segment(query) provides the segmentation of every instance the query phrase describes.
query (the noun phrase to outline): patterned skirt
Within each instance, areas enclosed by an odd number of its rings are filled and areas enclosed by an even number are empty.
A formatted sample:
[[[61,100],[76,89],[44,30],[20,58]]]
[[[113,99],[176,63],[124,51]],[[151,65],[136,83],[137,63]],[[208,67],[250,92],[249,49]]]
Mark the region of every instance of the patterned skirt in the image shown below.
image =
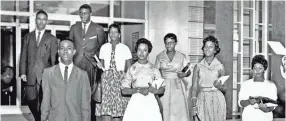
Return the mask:
[[[102,84],[102,103],[96,105],[96,110],[95,115],[98,116],[108,115],[114,117],[119,117],[123,116],[125,110],[128,103],[129,99],[128,97],[123,97],[121,91],[121,82],[125,75],[123,71],[108,70],[104,72],[103,73],[101,78]]]
[[[201,120],[202,121],[225,121],[226,119],[226,103],[224,95],[218,90],[208,90],[211,88],[206,88],[201,90],[198,96],[197,104],[198,108],[198,115]]]

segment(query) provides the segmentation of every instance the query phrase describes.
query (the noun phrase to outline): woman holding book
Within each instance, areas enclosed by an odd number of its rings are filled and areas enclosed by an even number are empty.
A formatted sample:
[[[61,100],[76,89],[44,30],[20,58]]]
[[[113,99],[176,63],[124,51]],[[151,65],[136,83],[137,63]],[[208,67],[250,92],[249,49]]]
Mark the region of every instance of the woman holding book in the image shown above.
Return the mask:
[[[214,37],[213,36],[209,36],[203,40],[203,45],[202,49],[204,54],[203,59],[203,60],[198,63],[194,68],[192,81],[192,85],[190,93],[190,105],[193,117],[197,114],[197,116],[203,121],[225,121],[226,119],[226,103],[225,98],[222,92],[226,91],[226,83],[223,84],[222,82],[217,80],[221,77],[225,75],[225,70],[223,64],[215,57],[220,51],[219,44],[218,40]]]
[[[277,105],[275,103],[277,99],[277,89],[275,84],[271,81],[265,79],[264,74],[268,66],[268,62],[267,61],[264,57],[263,55],[256,55],[252,60],[252,69],[254,77],[254,78],[242,82],[241,87],[239,94],[239,100],[238,102],[239,106],[244,108],[243,112],[242,113],[242,121],[271,121],[273,120],[273,116],[272,112]]]
[[[189,66],[188,60],[186,55],[176,50],[175,49],[175,48],[177,44],[177,37],[176,35],[172,33],[168,33],[164,38],[164,42],[165,44],[166,50],[162,51],[159,55],[157,55],[155,64],[156,66],[160,71],[162,75],[162,76],[165,80],[165,84],[166,84],[164,96],[161,98],[163,106],[163,109],[164,121],[189,121],[190,119],[185,91],[185,90],[187,86],[187,81],[182,78],[189,76],[191,72],[188,68]],[[184,67],[186,67],[184,71],[183,73],[182,71]]]
[[[150,41],[144,38],[140,38],[136,43],[135,50],[138,57],[138,61],[131,66],[128,70],[123,80],[122,85],[122,95],[132,95],[124,114],[123,121],[162,121],[162,116],[160,110],[160,99],[156,96],[163,94],[165,89],[164,82],[158,69],[152,64],[148,60],[148,56],[152,49],[152,45]]]
[[[108,33],[111,41],[102,45],[101,50],[100,48],[99,58],[102,63],[103,68],[105,68],[101,78],[102,84],[102,101],[101,103],[96,105],[96,116],[102,116],[103,120],[106,121],[121,121],[121,119],[123,115],[128,102],[128,97],[123,97],[121,93],[121,82],[127,70],[131,65],[131,60],[132,58],[131,53],[128,47],[120,42],[120,26],[116,24],[112,24],[109,26]]]

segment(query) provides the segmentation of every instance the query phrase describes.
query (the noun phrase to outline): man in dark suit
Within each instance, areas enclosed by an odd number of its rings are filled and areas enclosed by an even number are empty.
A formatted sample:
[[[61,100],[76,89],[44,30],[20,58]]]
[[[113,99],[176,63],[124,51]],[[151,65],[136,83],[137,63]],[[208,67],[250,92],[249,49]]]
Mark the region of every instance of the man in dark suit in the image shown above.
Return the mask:
[[[46,68],[56,64],[55,63],[57,50],[57,41],[56,37],[45,31],[46,23],[47,25],[48,16],[46,12],[41,10],[37,12],[36,17],[36,29],[30,33],[26,34],[23,40],[21,51],[19,70],[21,79],[27,82],[26,92],[27,94],[28,105],[35,119],[35,121],[40,121],[40,112],[41,96],[40,92],[41,92],[40,86],[41,87],[42,74],[45,67]]]
[[[93,85],[96,77],[95,75],[97,63],[95,59],[94,60],[94,55],[98,56],[100,49],[100,47],[104,44],[105,40],[105,36],[104,34],[103,27],[91,21],[90,18],[92,13],[92,9],[91,8],[88,4],[83,4],[79,9],[79,14],[82,22],[78,22],[71,27],[69,35],[69,38],[73,40],[77,51],[74,57],[74,63],[80,68],[87,71],[91,82],[90,82],[92,87]]]
[[[97,62],[94,57],[99,55],[100,47],[104,44],[105,40],[105,37],[103,27],[95,23],[90,20],[92,14],[92,10],[90,6],[87,4],[85,4],[79,7],[79,14],[82,22],[78,22],[71,27],[69,35],[69,38],[73,40],[75,45],[76,51],[75,55],[74,56],[74,64],[80,68],[86,71],[87,71],[90,81],[90,83],[92,91],[92,95],[94,96],[96,92],[95,91],[97,88],[98,83],[96,78],[97,68]],[[91,117],[93,121],[95,120],[94,112],[95,106],[94,102],[91,102],[92,109],[91,113],[92,113]],[[100,95],[95,95],[98,96]],[[99,100],[94,100],[97,101]]]
[[[60,59],[59,64],[45,69],[43,73],[43,79],[42,83],[43,87],[43,101],[41,106],[42,116],[41,114],[42,121],[90,121],[90,111],[91,91],[89,79],[86,71],[79,68],[73,64],[73,56],[77,50],[74,49],[74,45],[72,41],[68,39],[65,39],[60,42],[58,52]]]

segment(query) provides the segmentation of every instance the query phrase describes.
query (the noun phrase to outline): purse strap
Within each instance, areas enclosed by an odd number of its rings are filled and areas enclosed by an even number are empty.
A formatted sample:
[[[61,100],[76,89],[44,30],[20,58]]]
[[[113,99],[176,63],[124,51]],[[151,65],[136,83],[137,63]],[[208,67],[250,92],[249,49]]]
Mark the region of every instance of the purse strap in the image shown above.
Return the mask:
[[[197,113],[194,115],[193,116],[194,121],[197,121],[195,119],[197,118],[198,121],[201,121],[200,118],[199,118]]]
[[[158,103],[160,111],[162,118],[163,120],[163,106],[161,101],[158,95],[156,94],[154,95]]]

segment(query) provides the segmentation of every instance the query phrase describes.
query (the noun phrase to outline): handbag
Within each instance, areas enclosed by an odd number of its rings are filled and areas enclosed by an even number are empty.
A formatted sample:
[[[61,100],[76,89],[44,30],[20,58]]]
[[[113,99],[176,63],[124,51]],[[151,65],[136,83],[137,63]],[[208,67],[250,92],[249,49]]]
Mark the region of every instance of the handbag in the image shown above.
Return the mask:
[[[92,98],[93,100],[98,103],[101,103],[102,99],[102,84],[100,83],[96,83],[98,84],[94,84],[95,89],[94,87],[93,90],[92,95],[93,93]]]
[[[99,69],[97,71],[96,78],[97,76],[96,80],[95,85],[94,83],[92,90],[93,88],[92,94],[92,98],[95,102],[100,103],[102,102],[102,87],[101,78],[100,78],[103,74],[102,75],[103,71]]]
[[[101,77],[103,74],[102,75],[103,71],[104,70],[98,69],[97,70],[95,73],[96,73],[95,82],[92,87],[92,97],[91,95],[92,100],[93,100],[98,103],[101,103],[102,101],[102,88]],[[94,57],[90,57],[85,54],[84,54],[88,61],[92,64],[97,68],[98,64],[96,63],[100,63],[100,62],[97,56],[95,54]]]

